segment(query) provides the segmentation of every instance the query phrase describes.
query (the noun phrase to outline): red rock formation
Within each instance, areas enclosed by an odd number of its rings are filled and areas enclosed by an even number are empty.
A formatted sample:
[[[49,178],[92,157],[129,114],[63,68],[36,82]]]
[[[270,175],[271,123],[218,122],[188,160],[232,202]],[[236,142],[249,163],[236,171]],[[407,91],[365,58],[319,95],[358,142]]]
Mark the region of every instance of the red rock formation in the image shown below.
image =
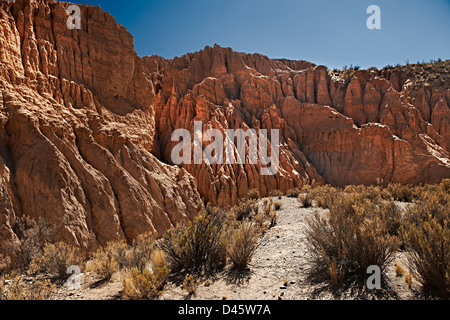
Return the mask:
[[[303,61],[273,59],[257,54],[246,54],[215,46],[176,59],[166,59],[156,56],[139,58],[133,48],[133,37],[109,15],[96,7],[82,6],[82,30],[69,30],[66,25],[68,4],[49,0],[17,0],[12,3],[0,3],[0,242],[15,237],[12,227],[17,216],[44,217],[61,229],[58,238],[90,250],[113,239],[131,239],[146,231],[160,232],[195,215],[197,201],[201,198],[228,207],[255,187],[265,196],[273,189],[285,190],[307,184],[331,183],[335,185],[437,182],[450,176],[450,90],[432,87],[414,88],[406,74],[399,71],[358,71],[347,81],[331,76],[326,68]],[[194,134],[194,121],[202,121],[204,130],[215,128],[224,132],[228,129],[278,129],[280,133],[280,171],[274,176],[260,175],[261,164],[251,164],[247,155],[245,164],[186,164],[174,167],[171,157],[172,148],[177,144],[170,139],[174,129],[186,129]]]
[[[132,36],[122,27],[117,25],[113,18],[96,7],[82,6],[83,26],[82,30],[69,30],[66,26],[68,4],[54,1],[17,1],[13,3],[2,3],[0,10],[0,58],[0,240],[15,239],[11,228],[17,216],[44,217],[59,229],[58,238],[90,250],[111,240],[122,239],[132,240],[140,233],[151,231],[162,234],[167,228],[193,217],[200,197],[196,190],[196,182],[185,170],[162,163],[154,156],[155,121],[152,103],[154,96],[153,82],[147,76],[144,64],[134,51]]]

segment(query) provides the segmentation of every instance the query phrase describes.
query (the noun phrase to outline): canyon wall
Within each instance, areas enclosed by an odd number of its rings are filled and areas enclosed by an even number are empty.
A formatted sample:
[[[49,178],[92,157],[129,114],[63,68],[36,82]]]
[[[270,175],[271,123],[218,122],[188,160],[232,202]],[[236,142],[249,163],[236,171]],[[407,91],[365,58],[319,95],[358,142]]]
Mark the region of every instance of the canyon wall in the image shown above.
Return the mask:
[[[112,16],[97,7],[81,6],[82,21],[80,30],[69,30],[66,25],[69,4],[50,0],[17,0],[0,4],[0,242],[16,240],[13,226],[19,216],[43,217],[59,229],[57,238],[90,251],[110,240],[124,239],[131,241],[140,233],[151,231],[157,234],[195,216],[200,198],[225,207],[234,204],[251,189],[257,189],[265,196],[273,189],[286,190],[304,185],[329,183],[338,186],[350,184],[435,183],[450,177],[450,90],[443,86],[415,86],[407,72],[388,70],[360,70],[343,79],[325,68],[308,62],[273,59],[257,54],[243,54],[216,45],[172,60],[156,56],[138,57],[133,47],[133,38]],[[170,155],[177,142],[170,138],[175,129],[188,129],[193,136],[195,121],[203,122],[203,131],[214,128],[224,132],[228,129],[280,130],[279,170],[276,175],[261,176],[262,163],[252,164],[247,156],[243,164],[174,164]]]

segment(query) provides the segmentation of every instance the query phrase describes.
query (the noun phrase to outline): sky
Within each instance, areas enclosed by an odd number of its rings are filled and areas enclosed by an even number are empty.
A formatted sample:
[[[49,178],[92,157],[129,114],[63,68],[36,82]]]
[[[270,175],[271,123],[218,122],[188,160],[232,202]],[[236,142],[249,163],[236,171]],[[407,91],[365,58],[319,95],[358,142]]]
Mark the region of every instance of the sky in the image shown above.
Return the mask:
[[[294,0],[161,0],[157,1],[151,0],[70,0],[73,3],[99,6],[105,11],[113,15],[119,24],[123,25],[134,37],[135,49],[139,56],[155,55],[170,58],[201,50],[207,45],[212,46],[216,44],[241,52],[264,54],[270,58],[284,58],[296,60],[305,60],[332,68],[339,68],[352,65],[364,68],[410,63],[441,59],[450,59],[450,0],[316,0],[312,1]],[[366,23],[371,14],[366,12],[369,5],[377,5],[381,11],[381,29],[368,30]]]

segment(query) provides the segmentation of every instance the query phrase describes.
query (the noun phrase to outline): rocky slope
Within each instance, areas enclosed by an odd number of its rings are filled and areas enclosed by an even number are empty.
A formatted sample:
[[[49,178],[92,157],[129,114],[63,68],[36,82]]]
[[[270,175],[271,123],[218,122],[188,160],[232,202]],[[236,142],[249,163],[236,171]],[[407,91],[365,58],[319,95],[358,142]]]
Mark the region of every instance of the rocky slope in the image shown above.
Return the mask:
[[[194,178],[182,169],[162,163],[152,153],[155,134],[155,118],[153,105],[154,91],[153,82],[147,76],[143,62],[134,52],[132,36],[108,14],[96,7],[82,6],[83,25],[82,30],[69,30],[66,26],[68,4],[54,1],[16,1],[1,4],[0,13],[0,91],[0,237],[2,241],[16,239],[12,229],[17,216],[43,217],[58,229],[57,238],[89,250],[115,239],[132,239],[144,232],[162,233],[168,228],[195,215],[199,196]]]
[[[140,233],[148,231],[159,233],[195,215],[197,202],[201,197],[218,205],[231,205],[254,187],[266,196],[271,189],[285,190],[307,184],[329,183],[340,186],[348,184],[433,183],[450,176],[450,90],[443,86],[429,85],[415,86],[409,73],[398,70],[380,70],[356,71],[343,77],[308,62],[271,59],[261,55],[240,53],[216,46],[175,59],[166,59],[156,56],[139,58],[133,49],[133,37],[109,15],[97,7],[81,6],[82,21],[80,30],[69,30],[66,25],[68,4],[50,0],[17,0],[0,4],[0,242],[16,239],[13,228],[17,216],[44,217],[59,229],[58,238],[90,250],[108,241],[123,238],[131,240]],[[215,127],[223,132],[227,129],[280,129],[280,171],[274,176],[260,175],[261,164],[251,164],[247,156],[245,164],[207,164],[174,166],[170,155],[176,142],[171,141],[172,131],[186,128],[193,134],[195,121],[202,121],[204,131]]]

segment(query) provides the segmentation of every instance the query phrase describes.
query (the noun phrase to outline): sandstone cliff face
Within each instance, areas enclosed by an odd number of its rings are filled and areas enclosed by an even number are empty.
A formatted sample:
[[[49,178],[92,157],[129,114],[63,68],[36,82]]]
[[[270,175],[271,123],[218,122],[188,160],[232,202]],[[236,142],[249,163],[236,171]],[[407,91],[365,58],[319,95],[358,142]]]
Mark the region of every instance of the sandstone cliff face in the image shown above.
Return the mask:
[[[382,70],[358,71],[347,82],[330,74],[326,68],[303,61],[272,59],[256,54],[244,54],[216,46],[173,59],[152,56],[141,58],[134,52],[132,36],[108,14],[95,7],[82,6],[82,30],[69,30],[66,25],[68,4],[49,0],[18,0],[0,4],[0,242],[16,238],[12,228],[17,216],[44,217],[58,227],[60,239],[89,250],[115,239],[133,240],[138,234],[149,231],[159,233],[194,216],[199,198],[228,207],[255,187],[265,196],[273,189],[285,190],[305,185],[329,183],[340,186],[348,184],[433,183],[450,176],[450,90],[431,86],[415,88],[405,73]],[[194,121],[203,121],[203,132],[213,127],[224,132],[228,129],[278,129],[280,133],[280,169],[275,176],[261,176],[261,163],[251,164],[247,155],[244,164],[192,164],[172,165],[171,152],[176,143],[170,140],[174,129],[187,129],[194,135]]]
[[[141,233],[150,231],[161,234],[166,229],[194,217],[199,196],[194,178],[184,170],[162,163],[151,152],[154,147],[155,120],[152,104],[154,96],[153,82],[145,75],[143,61],[134,53],[132,36],[110,16],[98,8],[82,6],[83,26],[82,30],[69,30],[66,26],[68,4],[52,1],[17,1],[0,5],[0,59],[0,240],[14,240],[15,236],[11,229],[17,216],[44,217],[59,230],[57,238],[90,250],[111,240],[124,239],[131,240]]]
[[[174,145],[169,138],[174,129],[187,128],[194,134],[193,121],[203,121],[204,131],[212,127],[222,130],[242,128],[265,129],[279,129],[281,137],[280,172],[276,176],[264,177],[259,174],[260,165],[230,165],[216,166],[183,165],[197,180],[200,193],[207,199],[221,205],[233,203],[250,189],[257,188],[264,196],[272,189],[286,190],[292,187],[324,182],[339,186],[350,184],[379,184],[386,185],[390,182],[407,183],[433,183],[450,176],[449,131],[449,90],[427,87],[417,90],[413,89],[406,74],[383,71],[356,71],[352,78],[345,81],[330,75],[324,67],[301,61],[272,60],[260,55],[248,55],[216,46],[172,60],[165,60],[159,57],[148,57],[143,59],[149,71],[158,75],[158,91],[155,99],[156,127],[163,160],[170,163],[170,153]]]

